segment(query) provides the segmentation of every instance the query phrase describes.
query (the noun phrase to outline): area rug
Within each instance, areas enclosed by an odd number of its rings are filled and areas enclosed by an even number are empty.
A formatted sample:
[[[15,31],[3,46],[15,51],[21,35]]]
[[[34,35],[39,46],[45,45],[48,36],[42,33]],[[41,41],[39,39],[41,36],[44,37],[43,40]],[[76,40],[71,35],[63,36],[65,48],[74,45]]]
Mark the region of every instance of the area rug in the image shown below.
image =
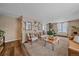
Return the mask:
[[[50,44],[46,44],[45,48],[44,45],[44,41],[43,40],[39,40],[32,43],[32,45],[29,43],[24,43],[25,46],[28,51],[28,53],[32,56],[67,56],[67,50],[68,46],[67,48],[67,42],[66,41],[64,42],[63,43],[62,38],[59,43],[61,44],[54,46],[54,50],[51,49],[51,45]],[[64,39],[63,38],[63,40],[64,40]]]

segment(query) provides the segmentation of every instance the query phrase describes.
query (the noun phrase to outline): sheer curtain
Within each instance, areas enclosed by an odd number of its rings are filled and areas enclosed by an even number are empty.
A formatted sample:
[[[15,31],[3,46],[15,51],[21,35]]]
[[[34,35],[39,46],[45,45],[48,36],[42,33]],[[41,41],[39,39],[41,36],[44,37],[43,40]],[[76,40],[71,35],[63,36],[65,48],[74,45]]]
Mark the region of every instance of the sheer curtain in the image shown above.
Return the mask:
[[[58,32],[63,32],[67,33],[68,25],[68,23],[66,22],[62,22],[57,24]]]

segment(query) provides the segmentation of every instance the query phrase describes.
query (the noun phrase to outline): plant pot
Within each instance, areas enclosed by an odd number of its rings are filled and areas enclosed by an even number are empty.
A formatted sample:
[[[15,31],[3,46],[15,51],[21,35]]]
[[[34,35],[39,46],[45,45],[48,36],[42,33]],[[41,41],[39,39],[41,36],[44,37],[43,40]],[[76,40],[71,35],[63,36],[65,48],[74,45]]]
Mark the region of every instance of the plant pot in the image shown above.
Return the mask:
[[[54,40],[54,36],[53,35],[49,35],[48,39],[50,40]]]

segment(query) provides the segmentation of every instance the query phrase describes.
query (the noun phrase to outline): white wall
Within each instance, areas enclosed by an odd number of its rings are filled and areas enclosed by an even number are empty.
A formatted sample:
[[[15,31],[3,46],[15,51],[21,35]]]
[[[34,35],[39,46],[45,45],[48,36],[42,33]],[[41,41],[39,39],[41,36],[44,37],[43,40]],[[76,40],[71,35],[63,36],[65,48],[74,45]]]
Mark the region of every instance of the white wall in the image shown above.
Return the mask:
[[[5,42],[13,41],[16,40],[16,33],[17,25],[17,21],[15,17],[4,16],[0,16],[0,29],[4,30],[6,32],[5,37]]]

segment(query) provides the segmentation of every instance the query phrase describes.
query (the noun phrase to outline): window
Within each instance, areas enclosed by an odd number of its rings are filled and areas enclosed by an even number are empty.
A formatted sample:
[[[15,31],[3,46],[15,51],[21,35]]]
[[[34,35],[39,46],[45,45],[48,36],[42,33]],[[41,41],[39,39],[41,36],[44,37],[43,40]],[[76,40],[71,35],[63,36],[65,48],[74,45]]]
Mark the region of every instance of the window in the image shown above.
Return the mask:
[[[57,24],[58,32],[67,32],[68,23],[66,22],[62,22]]]
[[[45,25],[43,25],[43,30],[45,30]]]
[[[26,22],[26,30],[31,30],[32,29],[31,26],[32,26],[31,22]]]
[[[43,30],[46,31],[46,25],[43,25]]]

